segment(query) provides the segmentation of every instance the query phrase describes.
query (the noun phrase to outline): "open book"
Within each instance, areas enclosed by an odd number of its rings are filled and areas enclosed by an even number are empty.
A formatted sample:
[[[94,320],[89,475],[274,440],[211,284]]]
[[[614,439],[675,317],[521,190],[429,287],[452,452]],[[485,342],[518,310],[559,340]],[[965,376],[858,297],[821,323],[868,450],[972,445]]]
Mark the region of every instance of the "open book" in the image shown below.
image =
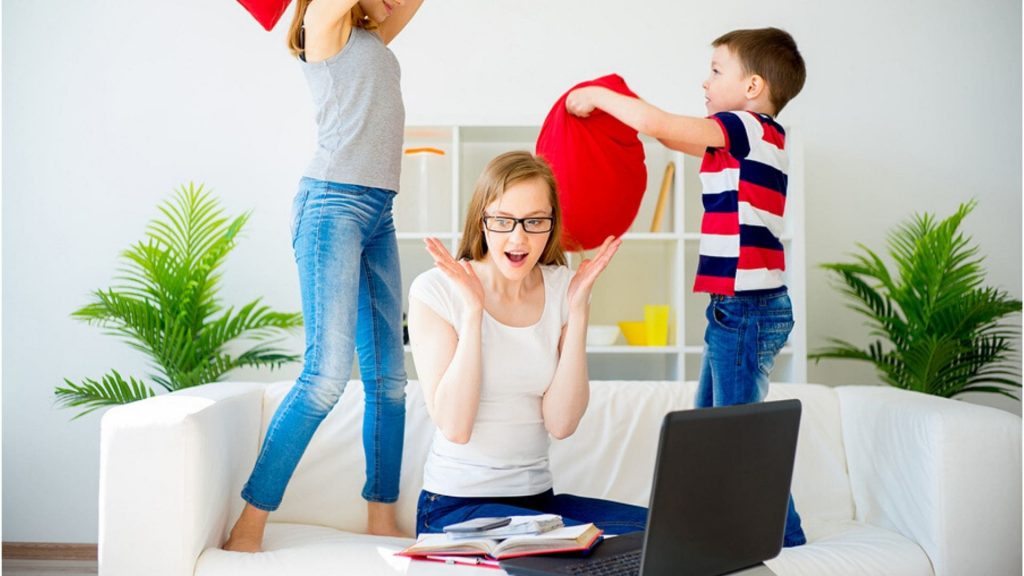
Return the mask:
[[[598,542],[603,532],[592,523],[583,525],[558,528],[541,534],[515,536],[500,540],[485,538],[451,540],[444,534],[424,534],[419,537],[416,543],[397,554],[417,558],[424,558],[428,556],[486,556],[493,559],[502,559],[523,556],[589,550]]]

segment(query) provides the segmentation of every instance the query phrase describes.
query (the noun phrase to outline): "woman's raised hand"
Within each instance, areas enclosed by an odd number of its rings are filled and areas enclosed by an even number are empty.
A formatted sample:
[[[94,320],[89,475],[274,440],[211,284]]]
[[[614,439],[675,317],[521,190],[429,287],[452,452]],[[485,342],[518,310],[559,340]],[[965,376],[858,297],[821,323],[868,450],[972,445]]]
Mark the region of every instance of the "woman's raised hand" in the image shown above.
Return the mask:
[[[482,284],[468,260],[456,261],[441,241],[433,237],[424,239],[426,249],[433,259],[437,267],[449,278],[455,283],[466,306],[472,310],[483,310],[484,292]]]
[[[591,291],[596,280],[607,266],[621,244],[621,238],[616,238],[609,235],[602,244],[593,258],[583,260],[580,264],[568,287],[568,299],[571,310],[579,307],[585,307],[589,302]]]

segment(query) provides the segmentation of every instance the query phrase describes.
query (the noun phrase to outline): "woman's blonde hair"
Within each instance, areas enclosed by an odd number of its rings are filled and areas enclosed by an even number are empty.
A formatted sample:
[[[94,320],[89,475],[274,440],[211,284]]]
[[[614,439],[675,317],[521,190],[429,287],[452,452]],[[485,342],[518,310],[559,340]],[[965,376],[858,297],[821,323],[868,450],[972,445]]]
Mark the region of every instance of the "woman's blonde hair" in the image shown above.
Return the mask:
[[[526,151],[514,151],[499,155],[489,162],[478,179],[468,208],[462,237],[458,250],[458,259],[480,260],[486,255],[488,250],[483,228],[484,209],[503,196],[506,190],[513,185],[524,181],[539,180],[548,187],[548,198],[552,208],[553,226],[538,263],[544,265],[566,265],[565,253],[561,245],[561,214],[557,191],[557,183],[549,165],[545,160]]]
[[[287,45],[292,55],[297,58],[302,58],[304,53],[304,18],[307,9],[312,0],[295,0],[295,10],[287,38]],[[377,29],[378,25],[366,15],[361,6],[357,2],[350,10],[349,15],[353,26],[371,30]]]

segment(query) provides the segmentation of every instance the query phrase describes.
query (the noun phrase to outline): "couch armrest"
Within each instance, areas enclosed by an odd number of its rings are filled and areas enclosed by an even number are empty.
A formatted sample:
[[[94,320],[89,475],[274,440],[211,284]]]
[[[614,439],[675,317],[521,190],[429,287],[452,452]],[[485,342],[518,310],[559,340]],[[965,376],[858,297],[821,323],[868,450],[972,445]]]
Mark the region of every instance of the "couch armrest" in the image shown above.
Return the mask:
[[[936,576],[971,574],[1019,574],[1021,570],[1021,418],[1000,410],[887,387],[852,386],[839,388],[843,434],[857,519],[901,533],[919,544],[930,558]]]
[[[104,576],[192,576],[197,558],[206,547],[219,545],[230,517],[240,509],[239,489],[254,461],[259,444],[265,384],[228,382],[206,385],[113,408],[103,416],[101,427],[99,518],[99,573]]]

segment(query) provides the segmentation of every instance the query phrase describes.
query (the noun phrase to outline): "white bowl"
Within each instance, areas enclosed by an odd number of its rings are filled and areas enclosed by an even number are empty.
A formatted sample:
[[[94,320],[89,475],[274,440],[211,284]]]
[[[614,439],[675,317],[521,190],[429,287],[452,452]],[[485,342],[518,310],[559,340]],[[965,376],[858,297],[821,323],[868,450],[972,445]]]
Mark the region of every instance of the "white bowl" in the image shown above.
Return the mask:
[[[589,325],[587,331],[587,344],[591,346],[607,346],[614,345],[620,333],[619,327],[615,325]]]

